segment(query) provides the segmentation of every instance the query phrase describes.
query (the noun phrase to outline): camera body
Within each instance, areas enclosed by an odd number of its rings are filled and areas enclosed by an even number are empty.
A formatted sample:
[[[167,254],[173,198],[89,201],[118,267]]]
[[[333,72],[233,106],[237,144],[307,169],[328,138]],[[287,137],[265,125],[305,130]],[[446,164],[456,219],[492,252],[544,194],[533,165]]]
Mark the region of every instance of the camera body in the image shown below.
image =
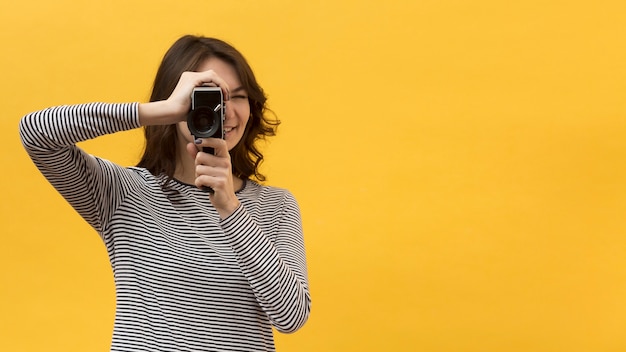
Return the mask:
[[[224,132],[223,128],[224,122],[224,104],[222,90],[218,87],[203,87],[195,87],[192,92],[191,101],[191,109],[187,118],[187,123],[190,133],[196,138],[224,138]]]
[[[194,87],[191,97],[191,108],[187,118],[187,125],[190,132],[195,138],[219,138],[224,139],[224,114],[225,110],[222,91],[220,87],[203,87]],[[203,147],[203,152],[214,154],[214,149],[210,147]],[[203,186],[201,189],[213,194],[214,192],[212,188]]]

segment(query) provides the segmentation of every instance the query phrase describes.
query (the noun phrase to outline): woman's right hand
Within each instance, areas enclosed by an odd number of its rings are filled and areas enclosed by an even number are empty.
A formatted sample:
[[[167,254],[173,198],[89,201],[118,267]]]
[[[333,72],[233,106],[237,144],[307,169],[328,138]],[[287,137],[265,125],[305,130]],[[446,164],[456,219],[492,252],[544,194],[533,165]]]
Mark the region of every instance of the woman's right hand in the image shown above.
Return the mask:
[[[183,72],[174,90],[168,99],[161,101],[139,104],[139,118],[141,125],[145,126],[152,125],[164,125],[173,124],[185,120],[191,106],[191,95],[194,88],[202,86],[216,86],[222,89],[224,96],[224,100],[229,100],[229,88],[226,82],[212,70],[208,70],[201,72]]]

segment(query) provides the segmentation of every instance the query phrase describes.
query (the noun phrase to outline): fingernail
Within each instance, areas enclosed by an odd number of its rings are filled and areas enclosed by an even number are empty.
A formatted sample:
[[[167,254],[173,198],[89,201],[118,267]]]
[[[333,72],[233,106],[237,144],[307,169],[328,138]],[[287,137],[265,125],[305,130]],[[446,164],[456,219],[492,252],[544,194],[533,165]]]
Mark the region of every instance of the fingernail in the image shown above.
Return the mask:
[[[202,139],[195,139],[195,144],[201,144],[202,143]]]

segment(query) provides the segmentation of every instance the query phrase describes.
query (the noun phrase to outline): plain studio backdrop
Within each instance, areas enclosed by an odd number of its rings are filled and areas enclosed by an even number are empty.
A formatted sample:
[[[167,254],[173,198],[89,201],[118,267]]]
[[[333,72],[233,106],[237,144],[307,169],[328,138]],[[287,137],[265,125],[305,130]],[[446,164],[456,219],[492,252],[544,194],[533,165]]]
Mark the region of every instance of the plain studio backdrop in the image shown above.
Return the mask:
[[[294,335],[277,334],[278,351],[533,351],[625,351],[626,339],[626,2],[619,0],[577,1],[540,0],[310,1],[134,1],[1,1],[0,14],[1,120],[0,351],[108,351],[115,308],[114,283],[102,241],[37,172],[21,146],[16,128],[21,115],[50,106],[97,101],[114,102],[147,101],[156,69],[167,48],[181,35],[189,33],[224,38],[244,53],[268,95],[270,106],[283,122],[278,136],[265,145],[267,183],[291,189],[299,201],[303,216],[313,305],[309,323]],[[141,129],[81,143],[86,151],[124,165],[136,164],[143,146]]]

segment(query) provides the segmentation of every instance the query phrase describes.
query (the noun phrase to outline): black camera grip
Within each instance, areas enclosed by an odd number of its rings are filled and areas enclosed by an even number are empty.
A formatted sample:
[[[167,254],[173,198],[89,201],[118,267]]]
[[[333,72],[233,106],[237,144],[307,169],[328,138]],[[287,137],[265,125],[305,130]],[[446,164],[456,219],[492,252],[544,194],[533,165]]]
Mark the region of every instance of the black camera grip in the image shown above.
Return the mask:
[[[215,152],[214,148],[210,147],[202,147],[202,151],[209,154],[214,155],[215,153]],[[202,186],[201,189],[210,193],[210,194],[214,194],[214,190],[210,187],[206,186]]]

